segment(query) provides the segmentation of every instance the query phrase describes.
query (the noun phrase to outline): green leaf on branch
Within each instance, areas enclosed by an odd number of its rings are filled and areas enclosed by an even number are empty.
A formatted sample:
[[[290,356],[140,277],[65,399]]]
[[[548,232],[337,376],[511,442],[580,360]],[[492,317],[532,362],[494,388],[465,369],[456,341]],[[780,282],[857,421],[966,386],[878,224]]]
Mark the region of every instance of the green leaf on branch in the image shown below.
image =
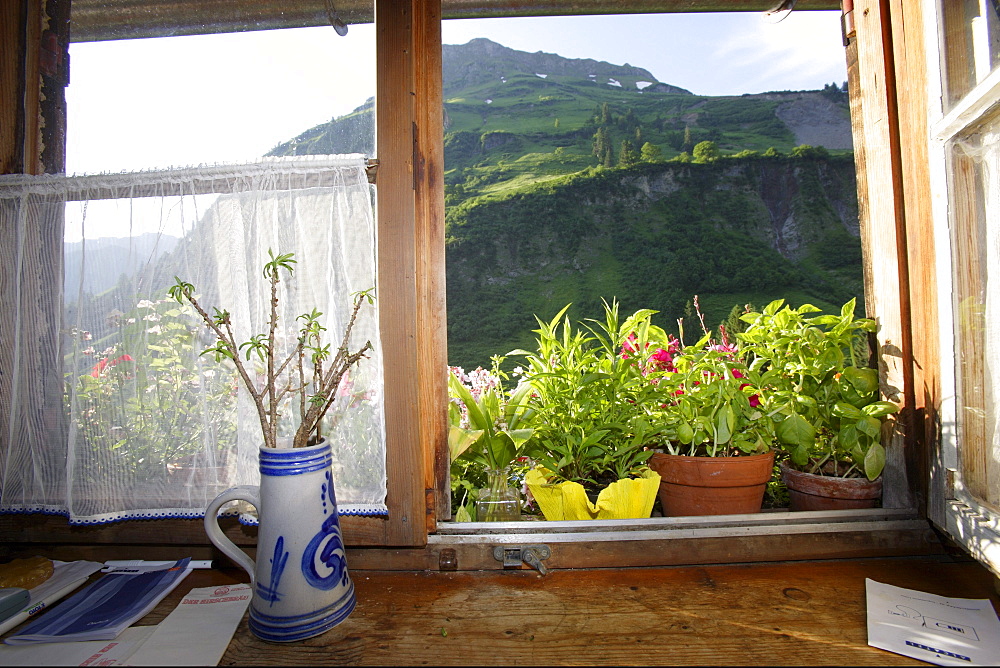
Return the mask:
[[[866,475],[869,480],[873,480],[878,477],[884,468],[885,464],[885,449],[880,443],[874,443],[868,450],[864,458],[864,470]]]
[[[880,437],[881,423],[877,418],[866,416],[857,421],[857,429],[868,436],[877,441]]]
[[[861,409],[865,415],[876,418],[884,416],[895,413],[900,409],[897,405],[893,403],[885,401],[877,401]]]
[[[847,402],[835,402],[832,412],[834,416],[851,420],[857,420],[862,418],[863,416],[862,410]]]
[[[849,366],[845,368],[842,374],[842,379],[847,381],[859,394],[865,395],[873,393],[878,390],[878,372],[874,369]]]
[[[815,441],[816,432],[812,424],[796,413],[793,413],[776,425],[775,432],[778,438],[782,443],[790,445],[796,445],[802,447],[810,447]]]

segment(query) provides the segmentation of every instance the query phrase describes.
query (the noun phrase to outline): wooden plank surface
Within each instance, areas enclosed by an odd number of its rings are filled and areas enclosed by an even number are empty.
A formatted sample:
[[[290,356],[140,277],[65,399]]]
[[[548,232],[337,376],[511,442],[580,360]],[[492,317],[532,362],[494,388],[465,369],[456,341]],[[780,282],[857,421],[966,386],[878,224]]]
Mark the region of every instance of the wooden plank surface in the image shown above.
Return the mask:
[[[941,557],[906,558],[693,567],[574,570],[555,570],[544,576],[532,571],[486,572],[404,572],[362,571],[352,574],[359,602],[347,621],[322,636],[289,645],[264,643],[249,635],[244,618],[220,665],[826,665],[925,665],[918,661],[867,646],[865,578],[949,597],[988,598],[1000,609],[995,578],[974,561]],[[248,581],[242,571],[196,571],[140,624],[157,624],[191,587]]]
[[[939,411],[942,399],[937,277],[939,253],[948,251],[935,248],[932,208],[927,125],[928,121],[928,84],[926,47],[924,43],[924,5],[902,0],[890,0],[893,58],[899,122],[901,163],[906,166],[902,171],[902,188],[908,280],[903,288],[908,291],[910,321],[907,326],[917,334],[910,337],[914,395],[912,430],[902,452],[902,462],[916,491],[915,498],[923,511],[928,494],[932,452],[939,447]]]
[[[914,421],[920,419],[915,410],[909,294],[907,290],[909,271],[905,234],[899,128],[888,0],[857,0],[854,7],[856,37],[848,48],[849,81],[851,86],[852,126],[857,170],[860,224],[865,270],[865,311],[878,322],[877,337],[881,390],[886,399],[901,404],[901,411],[886,422],[892,433],[882,433],[886,448],[883,501],[885,507],[912,507],[914,503],[913,489],[917,484],[907,466],[908,431],[912,432]]]

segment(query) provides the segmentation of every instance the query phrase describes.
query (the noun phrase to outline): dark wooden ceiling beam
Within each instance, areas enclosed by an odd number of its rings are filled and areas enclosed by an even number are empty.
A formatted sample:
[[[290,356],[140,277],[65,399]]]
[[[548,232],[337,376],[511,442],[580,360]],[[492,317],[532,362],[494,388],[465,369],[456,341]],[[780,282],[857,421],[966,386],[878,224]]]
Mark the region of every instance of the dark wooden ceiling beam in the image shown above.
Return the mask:
[[[233,32],[329,25],[329,20],[325,0],[148,0],[73,0],[71,38],[75,42],[80,42]],[[774,6],[779,0],[441,0],[443,19],[659,13],[762,12]],[[373,19],[373,0],[332,0],[341,20],[349,24],[371,23]],[[794,10],[840,10],[840,0],[798,0]]]

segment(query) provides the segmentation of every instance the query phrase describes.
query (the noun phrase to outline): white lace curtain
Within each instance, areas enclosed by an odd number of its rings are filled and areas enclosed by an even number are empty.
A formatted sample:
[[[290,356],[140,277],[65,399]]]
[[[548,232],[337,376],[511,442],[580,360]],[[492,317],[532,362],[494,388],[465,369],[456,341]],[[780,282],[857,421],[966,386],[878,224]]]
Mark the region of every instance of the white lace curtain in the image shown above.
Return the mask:
[[[371,192],[362,155],[268,159],[245,165],[92,176],[0,176],[0,293],[4,314],[0,321],[0,512],[43,512],[69,516],[71,523],[96,523],[135,518],[203,516],[205,505],[226,487],[258,482],[257,452],[262,440],[255,408],[231,366],[202,353],[215,339],[187,308],[166,296],[176,277],[195,285],[201,304],[230,310],[238,342],[264,331],[270,294],[261,270],[269,251],[295,254],[295,275],[281,283],[280,321],[292,341],[297,316],[318,309],[333,348],[339,345],[355,293],[375,287],[376,248]],[[363,307],[351,338],[354,349],[369,340],[374,349],[344,381],[326,423],[325,435],[333,441],[335,482],[340,514],[386,515],[382,367],[376,305]],[[292,410],[281,429],[294,431]]]

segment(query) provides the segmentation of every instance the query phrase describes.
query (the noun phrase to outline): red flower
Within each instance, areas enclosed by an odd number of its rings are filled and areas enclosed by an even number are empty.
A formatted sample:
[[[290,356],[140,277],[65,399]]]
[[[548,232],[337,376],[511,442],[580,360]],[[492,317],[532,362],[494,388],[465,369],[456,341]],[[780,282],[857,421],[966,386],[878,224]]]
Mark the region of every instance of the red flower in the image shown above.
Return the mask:
[[[114,359],[104,358],[92,367],[91,376],[97,378],[108,368],[113,367],[122,362],[130,362],[134,361],[129,354],[124,354]]]

